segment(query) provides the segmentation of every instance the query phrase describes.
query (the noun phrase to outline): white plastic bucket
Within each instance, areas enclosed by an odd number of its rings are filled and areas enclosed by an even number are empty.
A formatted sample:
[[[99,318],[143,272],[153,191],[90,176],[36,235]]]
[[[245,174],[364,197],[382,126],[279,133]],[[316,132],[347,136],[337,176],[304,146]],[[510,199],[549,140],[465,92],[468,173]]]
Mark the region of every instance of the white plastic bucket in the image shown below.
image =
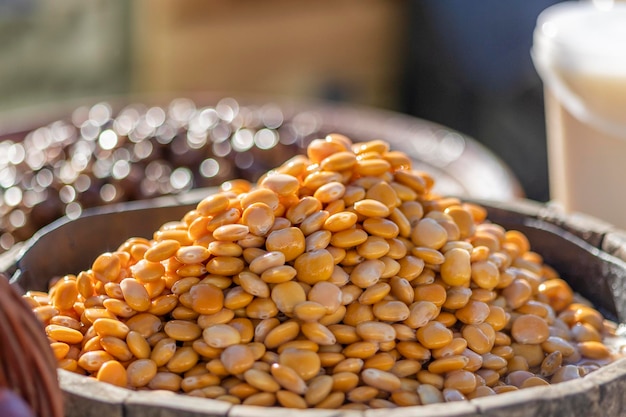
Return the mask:
[[[544,83],[551,199],[566,210],[589,214],[626,229],[626,3],[604,3],[609,7],[599,7],[590,2],[564,2],[548,8],[539,15],[535,29],[532,55],[535,66]]]

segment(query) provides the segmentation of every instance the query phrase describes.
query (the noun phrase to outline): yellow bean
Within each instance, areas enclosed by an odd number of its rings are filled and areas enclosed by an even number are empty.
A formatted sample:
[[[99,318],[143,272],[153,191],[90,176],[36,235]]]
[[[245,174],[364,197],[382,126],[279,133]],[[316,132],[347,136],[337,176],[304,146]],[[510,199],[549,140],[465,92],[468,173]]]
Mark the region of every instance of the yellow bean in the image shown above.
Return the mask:
[[[79,290],[78,288],[76,279],[69,279],[67,276],[60,281],[56,283],[55,288],[54,294],[52,298],[52,303],[55,308],[62,311],[71,309],[76,301],[79,294]]]
[[[63,326],[51,324],[51,325],[46,326],[45,330],[48,337],[58,342],[61,342],[69,344],[75,344],[80,343],[83,339],[83,335],[80,331],[76,330]]]
[[[104,382],[121,387],[126,387],[127,383],[127,371],[125,367],[119,362],[115,360],[104,362],[98,371],[96,377],[98,381]]]
[[[327,327],[322,324],[318,322],[304,322],[301,326],[301,330],[303,335],[308,339],[319,345],[333,345],[336,343],[336,339],[334,335]]]
[[[141,313],[135,315],[128,319],[125,323],[131,331],[135,331],[142,335],[145,339],[155,334],[160,331],[163,327],[163,323],[160,318],[152,314],[148,313]]]
[[[147,386],[152,379],[157,375],[157,367],[155,363],[149,359],[139,359],[129,364],[127,368],[128,382],[129,386],[137,388]]]
[[[550,334],[548,325],[545,320],[537,316],[530,314],[525,314],[516,318],[512,323],[511,334],[516,341],[523,344],[539,344],[547,340]]]
[[[285,261],[291,261],[295,259],[304,252],[306,244],[304,235],[300,229],[295,227],[290,227],[284,229],[276,230],[272,232],[267,236],[266,247],[268,251],[278,251],[283,253],[285,257]]]
[[[173,339],[179,341],[192,341],[198,338],[202,332],[202,330],[196,323],[188,321],[182,320],[171,320],[166,322],[164,326],[164,330],[167,335]]]
[[[447,345],[452,341],[453,337],[452,331],[439,322],[435,321],[431,321],[422,327],[418,328],[416,335],[419,342],[425,347],[429,349],[436,349]]]
[[[297,349],[286,349],[280,354],[279,361],[280,364],[291,368],[306,382],[316,376],[321,369],[321,365],[319,357],[315,352],[307,350]]]
[[[109,361],[115,360],[115,358],[107,352],[103,350],[94,350],[85,352],[78,357],[78,365],[83,369],[90,372],[97,372],[101,367],[105,363]]]
[[[166,364],[166,368],[171,372],[178,376],[178,374],[182,374],[187,371],[194,367],[197,363],[199,359],[198,353],[190,346],[184,346],[177,348],[174,354]],[[178,381],[179,385],[182,380],[183,379],[179,377]]]
[[[265,338],[263,342],[267,348],[272,349],[276,348],[285,343],[295,339],[298,335],[300,331],[300,325],[295,321],[287,321],[275,327],[269,331]]]
[[[118,281],[121,268],[121,259],[113,253],[107,252],[98,256],[92,265],[91,269],[96,279],[104,283]]]
[[[307,385],[297,372],[293,369],[285,365],[278,363],[273,363],[270,368],[270,372],[277,382],[286,390],[302,395],[307,391]]]
[[[334,268],[334,259],[330,252],[325,249],[319,249],[304,253],[303,253],[295,259],[294,266],[299,280],[310,285],[312,285],[318,282],[328,280],[332,275]]]
[[[293,311],[294,315],[300,320],[305,321],[317,321],[323,317],[327,313],[327,309],[325,306],[314,301],[304,301],[294,306]]]
[[[247,345],[238,344],[226,347],[221,354],[220,358],[224,368],[227,372],[234,375],[241,374],[252,368],[255,361],[253,351]]]
[[[146,311],[151,307],[151,301],[148,292],[144,286],[140,282],[133,278],[125,278],[119,283],[126,302],[132,309],[139,312]]]
[[[320,162],[321,169],[329,171],[342,171],[350,168],[354,166],[357,160],[356,156],[353,152],[342,151],[344,152],[339,152],[329,155]]]
[[[320,403],[325,399],[326,399],[331,392],[333,388],[333,383],[334,381],[332,377],[328,375],[319,375],[311,380],[308,385],[308,388],[305,394],[305,400],[308,406],[314,406]]]
[[[467,341],[469,348],[475,352],[481,354],[489,352],[492,349],[495,342],[495,332],[489,323],[482,323],[480,324],[469,324],[462,327],[462,335]]]
[[[312,213],[305,218],[299,225],[299,227],[302,231],[305,236],[307,236],[314,232],[322,229],[327,219],[329,218],[330,214],[327,210],[319,210],[313,213]]]
[[[189,291],[191,298],[191,308],[196,312],[200,314],[214,314],[220,311],[224,305],[224,295],[221,289],[211,284],[205,284],[199,283],[199,284],[192,286]]]
[[[244,270],[244,265],[243,261],[239,258],[226,256],[218,256],[210,259],[206,264],[206,271],[211,274],[227,276],[233,276]]]

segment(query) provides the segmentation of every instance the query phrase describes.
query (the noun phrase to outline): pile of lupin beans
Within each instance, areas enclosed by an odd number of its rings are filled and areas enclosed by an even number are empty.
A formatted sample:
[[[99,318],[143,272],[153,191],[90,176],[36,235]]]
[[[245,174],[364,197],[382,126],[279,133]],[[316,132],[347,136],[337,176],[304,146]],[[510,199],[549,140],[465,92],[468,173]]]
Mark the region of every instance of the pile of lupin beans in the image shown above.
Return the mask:
[[[578,299],[566,282],[531,249],[526,236],[488,221],[484,207],[432,193],[433,180],[427,173],[412,170],[410,159],[382,141],[355,143],[345,136],[334,134],[311,142],[305,155],[298,155],[261,177],[255,185],[245,180],[226,181],[217,193],[206,197],[180,220],[163,224],[151,239],[131,237],[115,251],[99,255],[89,270],[58,278],[47,293],[31,291],[24,296],[44,325],[59,367],[130,389],[166,390],[241,404],[303,408],[361,409],[420,405],[469,399],[581,378],[613,360],[615,356],[603,341],[613,328],[594,307]]]

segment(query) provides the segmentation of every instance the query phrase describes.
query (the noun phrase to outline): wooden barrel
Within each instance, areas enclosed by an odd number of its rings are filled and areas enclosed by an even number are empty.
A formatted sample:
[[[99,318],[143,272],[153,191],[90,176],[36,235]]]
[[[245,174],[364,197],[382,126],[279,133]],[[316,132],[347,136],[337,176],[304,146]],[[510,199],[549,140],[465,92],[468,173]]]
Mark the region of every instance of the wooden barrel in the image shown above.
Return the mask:
[[[626,359],[620,359],[578,380],[466,401],[422,406],[362,411],[300,410],[233,405],[224,402],[154,391],[133,391],[119,388],[64,371],[59,371],[59,380],[65,396],[66,417],[95,417],[105,415],[114,417],[194,417],[310,416],[314,417],[337,416],[355,417],[430,416],[505,416],[509,417],[536,416],[621,416],[626,410]],[[566,216],[544,205],[527,201],[504,203],[478,201],[488,209],[490,219],[508,229],[518,229],[527,235],[534,250],[542,255],[547,263],[556,268],[575,290],[588,299],[606,316],[621,324],[626,317],[626,234],[600,222],[580,216]],[[131,235],[150,237],[153,231],[166,221],[178,218],[192,207],[198,195],[187,195],[185,200],[181,196],[163,198],[150,202],[137,202],[91,210],[84,217],[71,221],[61,220],[42,230],[27,243],[10,269],[13,274],[12,284],[23,289],[45,289],[49,277],[86,268],[95,255],[114,248]]]
[[[530,202],[496,203],[492,199],[512,200],[521,196],[520,186],[504,165],[478,143],[440,126],[395,113],[323,103],[280,103],[286,121],[293,122],[296,118],[308,129],[316,134],[339,132],[360,140],[382,139],[414,158],[416,168],[428,171],[442,188],[438,192],[488,200],[479,202],[489,209],[490,219],[504,227],[517,229],[527,234],[535,250],[568,279],[573,287],[590,300],[608,317],[622,323],[626,316],[626,251],[625,236],[609,226],[577,217],[565,217],[543,205]],[[621,359],[580,380],[474,400],[425,406],[365,411],[305,410],[243,406],[160,391],[133,391],[119,388],[64,371],[59,371],[59,380],[64,396],[66,417],[110,416],[115,417],[198,417],[223,416],[236,417],[298,415],[315,417],[338,416],[432,416],[615,416],[623,414],[626,404],[623,394],[626,382],[626,363]],[[151,237],[153,232],[166,221],[178,219],[210,191],[205,189],[148,201],[138,201],[87,210],[76,220],[59,220],[42,229],[26,242],[0,257],[0,270],[11,274],[11,284],[22,290],[45,289],[51,277],[87,269],[97,255],[116,248],[129,236]],[[241,103],[266,103],[271,100],[261,98]],[[200,102],[214,102],[215,97],[201,97]],[[0,133],[0,139],[14,139],[12,135]],[[290,155],[281,155],[281,162]]]

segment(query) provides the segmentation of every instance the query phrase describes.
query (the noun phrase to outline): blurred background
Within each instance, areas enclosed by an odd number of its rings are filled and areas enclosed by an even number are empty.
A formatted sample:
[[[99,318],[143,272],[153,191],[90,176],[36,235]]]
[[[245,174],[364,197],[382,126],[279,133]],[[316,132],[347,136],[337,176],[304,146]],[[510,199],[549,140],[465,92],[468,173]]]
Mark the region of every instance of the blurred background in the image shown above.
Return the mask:
[[[556,1],[536,0],[505,2],[498,0],[397,0],[321,0],[313,2],[285,0],[235,0],[139,1],[103,0],[84,1],[0,0],[0,112],[7,114],[19,109],[88,97],[105,97],[135,93],[173,93],[183,96],[188,92],[209,91],[325,99],[392,110],[427,119],[468,134],[492,150],[511,168],[520,181],[528,198],[540,201],[549,200],[541,83],[533,67],[529,53],[537,14]]]

